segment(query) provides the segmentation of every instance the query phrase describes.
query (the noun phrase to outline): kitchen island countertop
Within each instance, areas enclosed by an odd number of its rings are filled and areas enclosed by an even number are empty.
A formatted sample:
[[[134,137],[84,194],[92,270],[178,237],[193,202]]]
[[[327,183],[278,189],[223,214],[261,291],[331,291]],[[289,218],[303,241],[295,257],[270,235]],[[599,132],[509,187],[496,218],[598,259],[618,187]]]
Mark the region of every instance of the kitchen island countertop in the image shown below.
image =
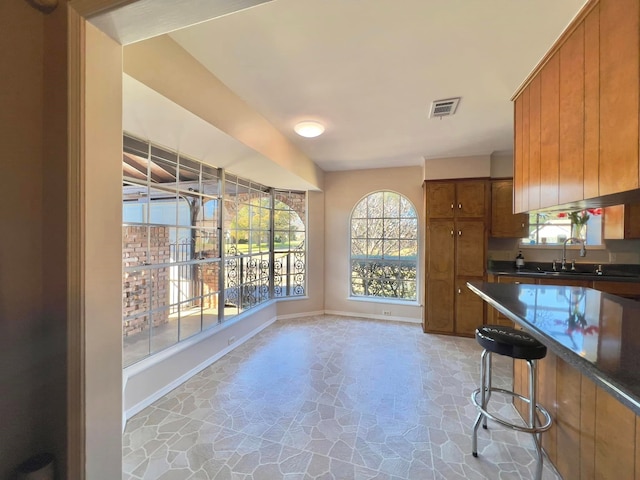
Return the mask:
[[[470,289],[488,303],[534,336],[559,357],[577,369],[636,413],[640,415],[640,303],[596,290],[582,287],[495,283],[474,281],[467,284]]]

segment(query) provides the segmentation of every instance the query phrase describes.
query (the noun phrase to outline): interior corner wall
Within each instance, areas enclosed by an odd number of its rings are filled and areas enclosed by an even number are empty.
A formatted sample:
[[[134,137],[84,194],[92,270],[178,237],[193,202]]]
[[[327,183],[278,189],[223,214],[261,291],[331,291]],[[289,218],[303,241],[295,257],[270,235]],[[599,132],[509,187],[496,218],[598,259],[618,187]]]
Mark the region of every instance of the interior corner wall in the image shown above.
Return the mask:
[[[322,312],[324,308],[324,266],[325,244],[325,193],[310,191],[307,195],[308,203],[307,208],[306,243],[307,251],[306,274],[307,278],[305,299],[278,300],[277,307],[278,317],[283,317],[301,314]]]
[[[514,170],[513,161],[514,160],[513,153],[508,153],[504,154],[491,154],[491,166],[490,173],[492,178],[506,178],[513,177]]]
[[[51,375],[58,377],[65,365],[52,364],[48,356],[48,341],[43,328],[47,324],[43,312],[42,238],[44,217],[42,195],[43,173],[43,65],[44,31],[43,15],[23,1],[2,1],[0,5],[0,30],[2,37],[0,44],[0,63],[4,72],[0,77],[0,139],[2,145],[2,180],[0,214],[3,224],[2,246],[0,251],[0,350],[2,354],[0,365],[0,416],[2,423],[0,430],[0,478],[9,478],[17,465],[28,457],[52,446],[47,440],[53,433],[46,417],[59,413],[46,400],[47,379]],[[60,436],[54,440],[64,443],[66,437]]]
[[[121,231],[122,227],[122,159],[122,49],[120,45],[90,24],[85,22],[86,29],[85,42],[85,200],[84,204],[85,244],[84,266],[85,290],[85,383],[86,479],[113,479],[122,477],[122,259]]]
[[[430,180],[465,178],[478,178],[489,177],[491,173],[491,159],[490,155],[478,155],[476,156],[457,157],[445,158],[425,159],[424,164],[424,180]]]
[[[350,250],[350,218],[352,210],[363,197],[370,193],[382,190],[394,191],[407,197],[413,204],[418,214],[419,222],[419,243],[423,244],[422,232],[424,224],[422,182],[422,166],[329,172],[325,172],[325,248],[324,253],[325,289],[325,311],[351,315],[361,315],[371,317],[413,322],[422,322],[422,307],[418,305],[410,305],[395,303],[391,301],[383,303],[350,299],[350,270],[349,266]],[[422,259],[418,260],[418,289],[419,301],[423,289],[421,269]],[[382,310],[389,311],[390,315],[382,316]]]

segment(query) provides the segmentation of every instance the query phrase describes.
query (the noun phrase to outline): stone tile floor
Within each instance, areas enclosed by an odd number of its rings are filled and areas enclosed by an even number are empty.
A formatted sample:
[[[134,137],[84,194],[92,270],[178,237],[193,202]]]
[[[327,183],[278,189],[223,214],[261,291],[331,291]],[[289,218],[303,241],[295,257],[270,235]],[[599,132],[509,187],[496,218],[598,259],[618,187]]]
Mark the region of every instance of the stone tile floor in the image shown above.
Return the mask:
[[[480,347],[471,339],[423,334],[418,325],[325,315],[277,322],[129,420],[123,439],[123,479],[202,480],[302,480],[499,479],[532,479],[535,468],[533,441],[529,435],[510,431],[489,422],[489,430],[479,430],[479,458],[471,456],[471,428],[476,414],[469,397],[478,382]],[[511,360],[494,355],[494,385],[510,387]],[[493,395],[503,416],[513,419],[516,414],[508,399]],[[560,479],[545,461],[544,479]]]

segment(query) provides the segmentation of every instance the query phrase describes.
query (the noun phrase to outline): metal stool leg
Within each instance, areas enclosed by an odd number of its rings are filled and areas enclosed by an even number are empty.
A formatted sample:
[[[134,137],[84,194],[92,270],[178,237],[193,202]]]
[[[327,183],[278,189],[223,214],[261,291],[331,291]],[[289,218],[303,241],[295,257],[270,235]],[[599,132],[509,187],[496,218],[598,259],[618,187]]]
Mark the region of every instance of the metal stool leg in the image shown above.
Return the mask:
[[[537,406],[536,366],[536,360],[527,360],[529,375],[529,426],[530,428],[535,429],[537,420],[536,410]],[[536,449],[537,457],[538,458],[535,477],[536,480],[541,480],[543,467],[543,456],[541,444],[541,432],[533,433],[533,437]]]
[[[491,353],[485,349],[481,354],[480,373],[481,404],[485,411],[488,400],[488,394],[490,395],[490,376],[490,359]],[[474,424],[472,440],[472,453],[474,457],[478,457],[477,450],[477,432],[481,422],[484,420],[484,428],[486,428],[486,416],[481,412],[479,412]],[[487,368],[487,360],[489,360],[489,368]]]
[[[492,352],[489,351],[485,361],[486,361],[485,372],[486,370],[486,389],[487,393],[485,401],[483,403],[483,409],[487,410],[488,403],[491,397],[492,391]],[[485,414],[483,417],[483,428],[487,430],[487,417]]]

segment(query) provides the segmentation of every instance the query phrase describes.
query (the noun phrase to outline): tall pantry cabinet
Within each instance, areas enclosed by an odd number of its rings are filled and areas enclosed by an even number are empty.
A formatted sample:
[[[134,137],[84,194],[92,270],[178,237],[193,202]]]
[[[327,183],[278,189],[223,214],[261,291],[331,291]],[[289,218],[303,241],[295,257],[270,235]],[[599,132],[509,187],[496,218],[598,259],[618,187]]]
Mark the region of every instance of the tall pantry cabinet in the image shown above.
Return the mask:
[[[490,183],[485,179],[467,180],[426,181],[424,185],[426,216],[426,275],[424,323],[423,328],[425,332],[472,336],[477,326],[484,323],[485,315],[485,306],[483,301],[466,287],[468,280],[485,280],[486,268],[486,256],[488,236],[488,221],[490,198]]]

